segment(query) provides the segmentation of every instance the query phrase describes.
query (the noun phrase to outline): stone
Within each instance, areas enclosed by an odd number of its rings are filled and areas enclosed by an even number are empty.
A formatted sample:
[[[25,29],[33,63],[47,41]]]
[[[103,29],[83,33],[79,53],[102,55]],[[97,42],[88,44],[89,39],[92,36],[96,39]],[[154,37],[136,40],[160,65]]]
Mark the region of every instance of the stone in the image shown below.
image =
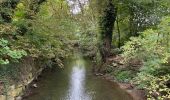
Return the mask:
[[[14,99],[16,100],[22,100],[22,98],[23,97],[19,96]]]
[[[118,65],[118,64],[113,62],[112,65],[113,67],[117,67]]]
[[[36,85],[38,84],[36,84],[31,85],[35,88],[39,87]]]
[[[130,90],[134,88],[135,87],[131,84],[127,83],[119,83],[120,88],[125,89],[130,89]]]

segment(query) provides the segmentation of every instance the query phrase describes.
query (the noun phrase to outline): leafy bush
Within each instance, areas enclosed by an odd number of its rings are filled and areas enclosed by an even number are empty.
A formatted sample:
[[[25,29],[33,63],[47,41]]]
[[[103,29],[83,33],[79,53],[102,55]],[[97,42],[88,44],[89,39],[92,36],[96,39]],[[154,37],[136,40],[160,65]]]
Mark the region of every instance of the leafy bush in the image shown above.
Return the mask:
[[[166,18],[165,18],[158,27],[158,28],[159,29],[155,30],[150,29],[145,31],[141,36],[137,37],[135,37],[131,38],[131,41],[127,42],[125,46],[123,46],[123,51],[124,51],[123,55],[126,59],[127,62],[133,58],[135,58],[139,59],[144,62],[144,67],[141,68],[141,71],[145,71],[148,73],[155,73],[156,70],[162,68],[163,64],[168,63],[168,61],[167,61],[170,56],[169,46],[170,44],[169,40],[170,36],[166,33],[169,32],[169,28],[170,26],[167,24],[168,18],[170,23],[170,17]],[[164,24],[162,23],[165,22]],[[166,23],[165,21],[166,19]],[[166,38],[165,36],[166,34]]]
[[[127,82],[130,81],[131,77],[132,79],[132,72],[130,71],[125,71],[120,70],[116,71],[114,75],[115,75],[115,78],[119,81],[123,82]]]
[[[158,100],[156,99],[163,100],[170,97],[169,96],[169,88],[167,88],[165,84],[167,82],[166,81],[170,80],[168,75],[166,75],[170,73],[169,67],[168,60],[170,57],[170,51],[169,47],[170,43],[169,41],[170,37],[170,24],[169,26],[170,21],[170,17],[165,17],[155,30],[149,29],[145,31],[138,37],[133,37],[122,47],[123,51],[124,51],[122,55],[125,57],[125,61],[128,63],[131,59],[139,59],[143,62],[143,66],[140,68],[139,73],[137,73],[136,77],[133,78],[133,81],[137,84],[139,88],[144,88],[148,90],[149,91],[148,98],[150,100]],[[157,96],[153,97],[153,93],[154,95],[156,92]]]
[[[114,67],[110,65],[109,65],[105,68],[105,72],[109,74],[112,74],[113,70],[114,72]]]
[[[151,84],[147,87],[145,88],[147,89],[149,93],[148,96],[148,100],[158,100],[156,99],[161,100],[170,99],[170,88],[167,87],[166,83],[169,81],[170,77],[169,75],[164,75],[166,76],[156,77],[152,78],[149,83]]]
[[[10,60],[15,60],[16,61],[24,56],[28,55],[27,54],[24,50],[12,50],[8,45],[8,41],[2,38],[1,40],[0,38],[0,48],[1,46],[0,51],[0,64],[8,64]]]

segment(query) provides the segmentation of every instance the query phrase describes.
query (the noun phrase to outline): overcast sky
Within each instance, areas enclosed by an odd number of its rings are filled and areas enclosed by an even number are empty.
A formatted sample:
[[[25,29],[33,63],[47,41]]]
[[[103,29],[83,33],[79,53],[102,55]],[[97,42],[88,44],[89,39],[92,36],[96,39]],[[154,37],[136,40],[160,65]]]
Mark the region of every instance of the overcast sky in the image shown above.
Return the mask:
[[[81,8],[79,4],[79,1],[80,1],[81,5],[84,6],[88,4],[88,0],[81,0],[77,1],[79,0],[67,0],[69,5],[71,8],[71,10],[73,14],[77,14],[81,12]]]

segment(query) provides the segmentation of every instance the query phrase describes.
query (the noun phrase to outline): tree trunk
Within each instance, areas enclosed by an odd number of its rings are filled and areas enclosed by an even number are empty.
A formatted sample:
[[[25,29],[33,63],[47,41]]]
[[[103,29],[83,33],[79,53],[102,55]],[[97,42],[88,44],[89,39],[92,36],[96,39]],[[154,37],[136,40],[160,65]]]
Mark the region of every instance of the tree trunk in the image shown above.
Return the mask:
[[[112,1],[113,0],[98,0],[101,1],[97,3],[102,3],[99,9],[100,16],[99,17],[99,32],[100,36],[99,43],[99,48],[102,58],[103,63],[105,63],[107,58],[110,56],[111,45],[112,41],[112,36],[114,24],[116,20],[117,11]]]
[[[102,72],[103,70],[104,67],[105,69],[105,65],[107,62],[107,58],[110,56],[111,52],[110,54],[112,43],[112,36],[115,20],[116,22],[117,10],[114,5],[112,1],[113,0],[98,0],[98,4],[99,18],[99,33],[100,37],[98,43],[99,41],[99,49],[101,56],[101,61],[102,59],[100,67],[98,68],[98,72]]]

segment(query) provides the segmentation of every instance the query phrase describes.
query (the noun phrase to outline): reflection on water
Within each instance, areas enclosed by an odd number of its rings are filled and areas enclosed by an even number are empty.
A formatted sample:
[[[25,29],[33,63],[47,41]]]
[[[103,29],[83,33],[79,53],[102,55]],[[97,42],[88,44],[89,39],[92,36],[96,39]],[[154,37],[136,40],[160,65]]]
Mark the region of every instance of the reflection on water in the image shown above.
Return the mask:
[[[77,60],[75,65],[73,66],[70,77],[70,85],[68,95],[66,97],[68,98],[65,100],[91,100],[89,96],[89,94],[88,96],[85,92],[85,77],[86,71],[83,61],[79,60]]]
[[[78,57],[75,58],[77,59],[69,60],[64,64],[66,65],[64,69],[56,69],[56,70],[52,72],[50,71],[46,71],[46,72],[42,74],[42,79],[36,84],[38,84],[38,88],[33,89],[33,92],[37,93],[35,94],[37,95],[33,95],[26,99],[24,100],[133,100],[126,92],[117,87],[117,85],[101,79],[102,78],[95,77],[91,72],[91,65],[88,61],[84,61],[82,58]]]

